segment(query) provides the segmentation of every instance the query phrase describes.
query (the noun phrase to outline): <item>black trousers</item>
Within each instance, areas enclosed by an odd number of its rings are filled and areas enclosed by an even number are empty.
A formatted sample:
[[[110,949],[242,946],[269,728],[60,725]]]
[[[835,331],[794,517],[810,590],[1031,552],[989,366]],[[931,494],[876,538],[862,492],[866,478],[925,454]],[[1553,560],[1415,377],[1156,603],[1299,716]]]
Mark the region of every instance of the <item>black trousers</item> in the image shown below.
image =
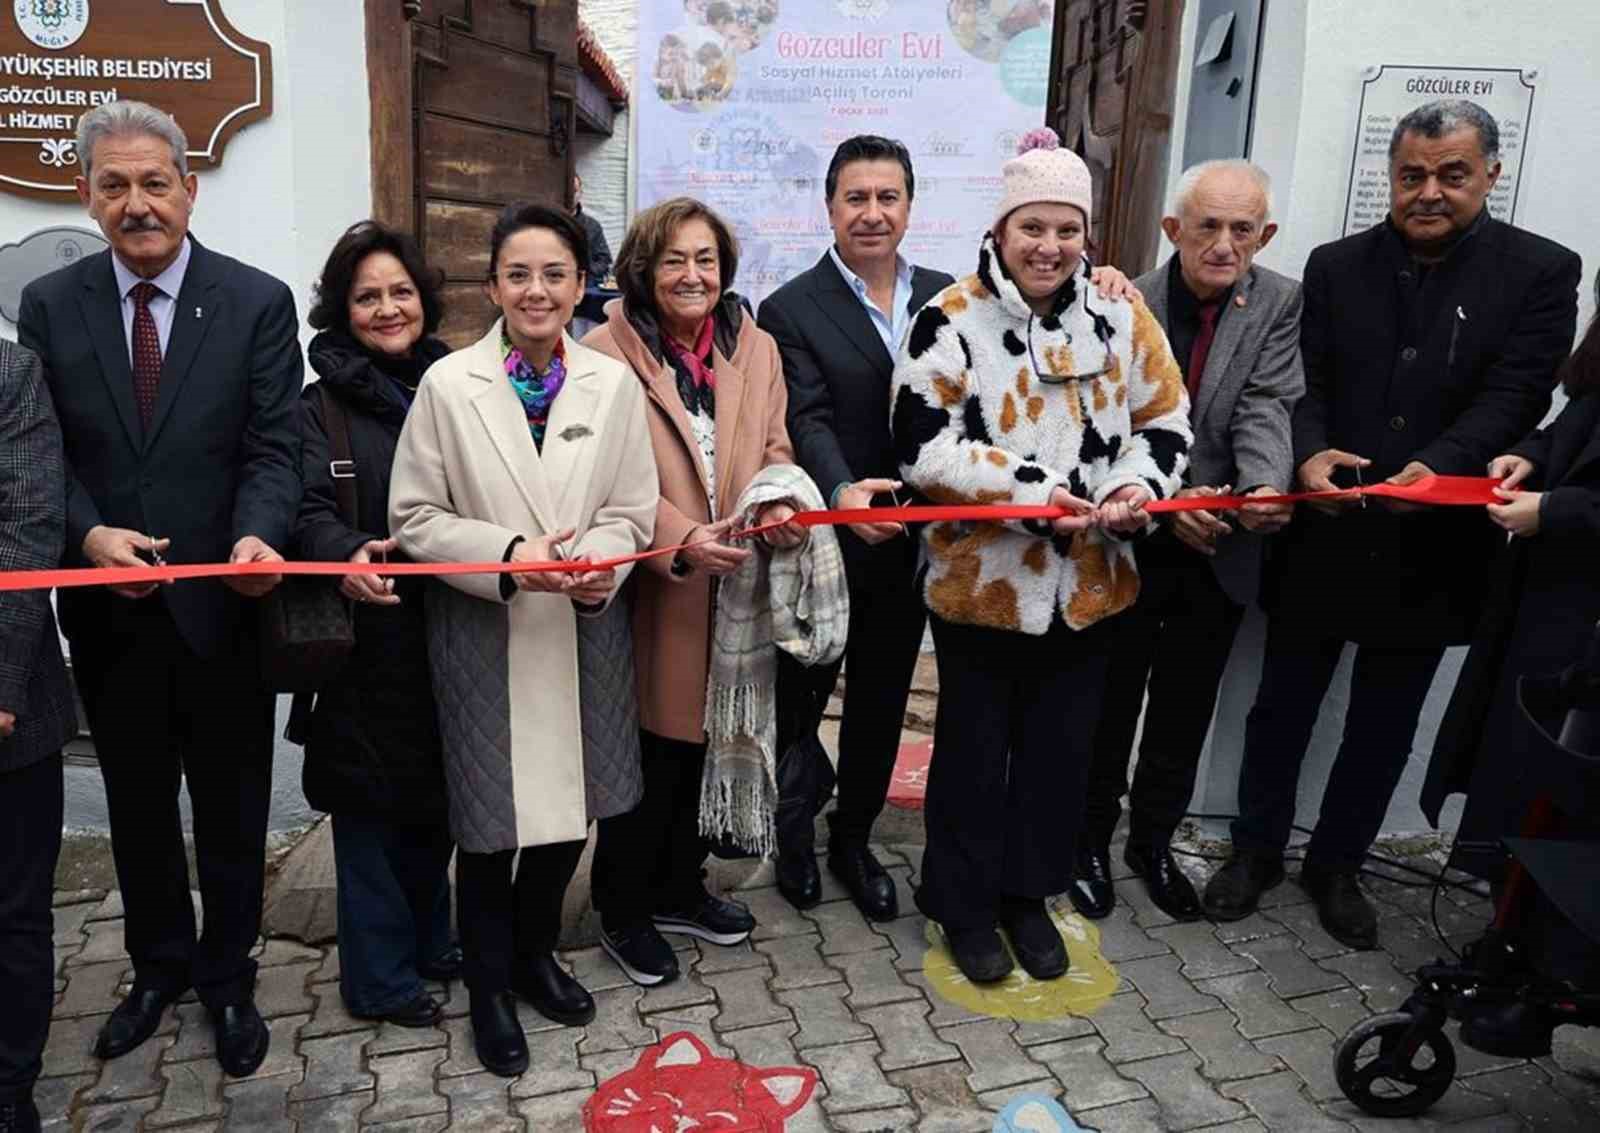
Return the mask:
[[[925,606],[909,572],[899,585],[882,583],[850,587],[851,618],[846,651],[836,663],[807,669],[780,651],[777,685],[778,747],[781,758],[819,751],[813,742],[794,753],[794,743],[814,739],[842,666],[848,675],[840,731],[837,778],[838,804],[831,820],[833,839],[845,846],[864,846],[883,808],[898,753],[904,715],[926,621]],[[780,852],[812,848],[814,811],[802,822],[780,824]],[[779,810],[786,810],[796,802],[785,791]]]
[[[709,848],[699,832],[699,805],[706,744],[673,740],[644,730],[641,735],[641,756],[644,793],[634,811],[600,820],[592,872],[592,900],[605,925],[617,929],[647,920],[656,912],[682,904],[697,904],[703,891],[703,863]]]
[[[1130,843],[1161,846],[1171,839],[1192,797],[1200,754],[1214,712],[1218,690],[1244,610],[1223,591],[1208,560],[1163,532],[1138,547],[1141,593],[1134,607],[1119,617],[1100,722],[1096,731],[1082,839],[1087,846],[1106,847],[1121,816],[1120,796],[1127,790],[1130,798]],[[1130,791],[1128,765],[1142,708],[1145,712],[1139,760]]]
[[[273,746],[274,697],[259,690],[252,657],[202,659],[188,649],[159,595],[118,605],[114,618],[71,639],[74,669],[94,739],[106,791],[115,865],[126,908],[125,938],[138,986],[176,994],[192,985],[206,1006],[216,1008],[248,999],[253,991],[256,963],[249,957],[260,930]],[[204,928],[198,939],[179,810],[179,784],[186,783],[191,803],[199,889],[204,905]]]
[[[464,980],[470,990],[491,994],[508,989],[517,962],[554,950],[559,940],[564,893],[577,868],[586,842],[572,841],[491,853],[457,851],[456,866],[458,925],[464,957]]]
[[[1421,710],[1444,650],[1442,646],[1397,647],[1357,647],[1342,740],[1323,796],[1319,819],[1306,853],[1306,863],[1328,871],[1355,871],[1380,830],[1387,807],[1409,756]],[[1260,685],[1248,718],[1239,786],[1239,817],[1231,824],[1234,848],[1276,855],[1287,846],[1295,815],[1298,780],[1306,750],[1345,643],[1344,639],[1310,636],[1276,618],[1269,620]]]
[[[63,771],[59,754],[20,769],[0,773],[0,1005],[0,1100],[2,1104],[28,1099],[41,1070],[54,999],[54,967],[52,899],[54,875],[61,843],[63,815]]]
[[[1121,624],[1117,618],[1074,632],[1058,621],[1042,636],[948,623],[934,614],[931,618],[939,670],[940,695],[925,811],[927,841],[917,902],[923,913],[951,931],[994,925],[1002,897],[1043,898],[1067,889],[1111,643]]]

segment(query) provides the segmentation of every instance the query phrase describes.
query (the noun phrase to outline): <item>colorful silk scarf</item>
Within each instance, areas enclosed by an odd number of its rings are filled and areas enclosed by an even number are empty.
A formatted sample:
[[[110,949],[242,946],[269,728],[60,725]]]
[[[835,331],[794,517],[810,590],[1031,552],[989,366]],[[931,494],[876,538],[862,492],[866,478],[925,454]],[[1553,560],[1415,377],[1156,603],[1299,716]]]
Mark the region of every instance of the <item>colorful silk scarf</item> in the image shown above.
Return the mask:
[[[503,330],[501,345],[506,373],[523,406],[534,443],[541,453],[551,406],[564,385],[566,374],[563,342],[558,339],[548,367],[541,373],[512,342]]]

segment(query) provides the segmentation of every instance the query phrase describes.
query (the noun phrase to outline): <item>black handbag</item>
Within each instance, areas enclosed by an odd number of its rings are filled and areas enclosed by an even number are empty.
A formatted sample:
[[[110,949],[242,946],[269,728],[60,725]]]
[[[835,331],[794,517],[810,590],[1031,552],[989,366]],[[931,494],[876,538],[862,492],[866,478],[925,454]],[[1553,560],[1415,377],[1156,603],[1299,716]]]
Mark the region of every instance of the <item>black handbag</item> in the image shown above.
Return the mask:
[[[260,667],[264,688],[273,692],[303,694],[316,691],[338,675],[355,647],[355,628],[350,602],[339,591],[339,579],[320,576],[287,576],[261,600]],[[356,527],[357,502],[354,460],[351,455],[349,424],[343,405],[319,383],[316,388],[321,401],[331,457],[330,465],[339,513],[348,525]]]

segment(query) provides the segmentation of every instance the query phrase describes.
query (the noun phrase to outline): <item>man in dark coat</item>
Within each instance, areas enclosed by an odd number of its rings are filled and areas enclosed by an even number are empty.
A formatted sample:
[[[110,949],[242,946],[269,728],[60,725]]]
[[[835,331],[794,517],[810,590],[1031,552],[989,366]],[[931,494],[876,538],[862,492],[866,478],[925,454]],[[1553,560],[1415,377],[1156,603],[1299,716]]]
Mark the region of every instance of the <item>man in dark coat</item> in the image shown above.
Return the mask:
[[[39,1074],[54,1000],[52,893],[63,818],[62,745],[76,733],[76,712],[47,589],[0,592],[0,879],[0,1051],[0,1129],[37,1133],[41,1121],[31,1095]],[[52,569],[60,564],[65,535],[66,483],[60,435],[38,357],[26,349],[0,339],[0,571]]]
[[[1574,340],[1579,258],[1557,244],[1488,217],[1486,202],[1500,172],[1497,124],[1470,101],[1443,101],[1418,107],[1397,124],[1390,146],[1391,212],[1378,227],[1315,249],[1305,269],[1302,344],[1308,389],[1293,418],[1298,485],[1309,492],[1362,482],[1412,483],[1430,474],[1484,475],[1489,461],[1526,435],[1546,413],[1557,367]],[[1376,946],[1376,917],[1356,878],[1406,763],[1420,711],[1445,647],[1469,641],[1485,597],[1489,566],[1503,537],[1480,510],[1341,504],[1305,512],[1277,539],[1263,597],[1270,617],[1260,686],[1247,724],[1232,856],[1206,888],[1204,907],[1216,919],[1242,919],[1283,876],[1282,856],[1293,823],[1300,765],[1345,643],[1358,645],[1343,736],[1300,876],[1330,934],[1353,948]]]
[[[84,166],[77,190],[112,247],[32,283],[21,297],[19,339],[41,355],[61,426],[68,467],[66,556],[73,565],[114,568],[162,556],[176,563],[281,563],[301,493],[298,406],[302,366],[292,294],[282,282],[201,246],[187,234],[198,183],[186,169],[187,140],[168,114],[139,102],[115,102],[88,112],[79,121],[77,151]],[[60,612],[103,775],[135,984],[102,1029],[95,1051],[104,1059],[128,1053],[156,1032],[165,1008],[193,985],[216,1025],[218,1061],[234,1077],[251,1074],[265,1056],[269,1035],[253,1001],[271,779],[274,697],[258,687],[255,601],[278,583],[279,575],[263,574],[162,586],[91,587],[62,592]],[[204,924],[198,939],[178,801],[180,781],[189,789]]]
[[[825,195],[835,242],[816,264],[763,301],[757,323],[777,340],[789,393],[787,425],[799,462],[834,508],[861,508],[899,487],[888,419],[891,378],[900,343],[915,311],[953,279],[944,273],[913,266],[898,254],[916,185],[909,152],[900,142],[873,136],[856,136],[837,147],[825,179]],[[914,584],[917,546],[896,524],[859,524],[841,534],[852,608],[848,644],[842,662],[808,671],[781,654],[778,684],[780,754],[789,788],[780,803],[778,878],[780,890],[800,909],[820,901],[820,880],[812,845],[817,775],[828,775],[816,732],[842,663],[849,673],[840,742],[838,811],[832,816],[829,864],[867,918],[887,921],[898,914],[895,886],[867,846],[871,829],[885,802],[925,620],[923,602]],[[811,774],[796,774],[796,764],[805,764]]]
[[[593,216],[583,210],[581,200],[583,184],[581,176],[573,174],[573,216],[583,228],[588,239],[589,251],[589,261],[586,267],[586,288],[602,287],[612,271],[613,258],[602,226]]]

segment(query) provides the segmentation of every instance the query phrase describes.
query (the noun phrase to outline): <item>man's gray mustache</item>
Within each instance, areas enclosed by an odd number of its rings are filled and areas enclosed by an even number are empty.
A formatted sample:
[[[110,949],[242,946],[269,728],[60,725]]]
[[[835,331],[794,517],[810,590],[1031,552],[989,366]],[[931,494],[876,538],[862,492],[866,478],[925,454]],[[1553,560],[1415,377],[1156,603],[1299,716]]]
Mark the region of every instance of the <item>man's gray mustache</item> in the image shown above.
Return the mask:
[[[119,232],[126,233],[132,233],[149,231],[156,232],[163,231],[163,226],[156,221],[140,221],[136,222],[128,221],[119,226]]]

